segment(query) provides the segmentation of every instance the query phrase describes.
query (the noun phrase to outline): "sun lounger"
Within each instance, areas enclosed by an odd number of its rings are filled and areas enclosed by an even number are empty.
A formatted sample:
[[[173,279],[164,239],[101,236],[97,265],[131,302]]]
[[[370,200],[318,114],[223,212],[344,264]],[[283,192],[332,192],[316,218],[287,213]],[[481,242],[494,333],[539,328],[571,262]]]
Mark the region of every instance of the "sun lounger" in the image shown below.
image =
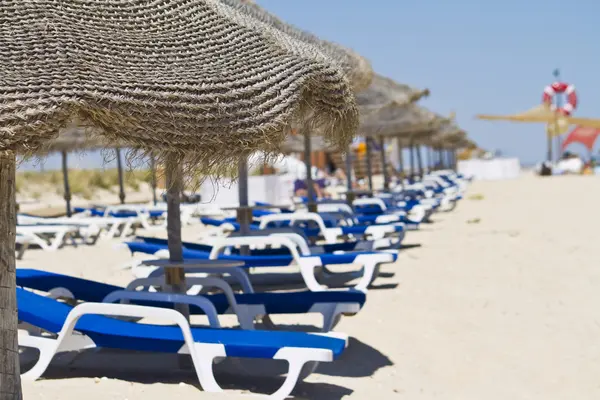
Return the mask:
[[[292,226],[299,222],[302,223],[312,223],[317,226],[321,235],[325,238],[326,242],[331,243],[337,241],[339,237],[347,235],[371,237],[373,239],[381,239],[390,235],[399,235],[404,236],[404,224],[400,223],[382,225],[360,226],[342,226],[330,227],[326,226],[323,216],[317,213],[305,212],[296,212],[289,214],[273,214],[262,217],[259,225],[259,229],[264,229],[274,225],[278,222],[284,222]]]
[[[317,245],[311,245],[308,237],[306,237],[301,229],[290,227],[282,228],[270,228],[262,230],[254,230],[246,234],[235,232],[231,233],[228,237],[249,236],[262,236],[281,235],[290,237],[298,245],[298,249],[302,255],[315,255],[327,253],[334,254],[339,254],[343,252],[366,252],[383,251],[397,253],[401,248],[401,244],[397,241],[390,238],[387,238],[376,241],[351,241],[339,242],[330,244],[326,243]],[[201,243],[183,242],[183,246],[191,250],[198,250],[206,252],[212,251],[212,244],[222,237],[210,237],[201,239]],[[272,248],[264,249],[258,248],[255,244],[249,247],[253,250],[252,254],[257,255],[286,255],[290,253],[287,249],[276,249]],[[164,239],[151,237],[137,236],[135,242],[142,242],[154,245],[159,245],[166,249],[168,240]],[[235,249],[230,249],[230,254],[236,254]]]
[[[122,220],[98,218],[94,217],[87,217],[77,214],[71,217],[59,217],[55,218],[31,216],[24,214],[18,214],[18,225],[64,225],[78,228],[78,233],[82,240],[87,244],[95,244],[104,231],[106,236],[108,236],[113,224],[124,222]]]
[[[166,227],[166,219],[159,224],[152,224],[150,221],[154,218],[164,217],[166,211],[157,210],[150,212],[144,212],[135,208],[129,209],[114,206],[105,208],[75,208],[77,212],[83,213],[99,220],[106,220],[113,224],[106,237],[114,237],[117,235],[123,239],[130,235],[135,235],[136,229],[141,228],[148,230],[164,230]]]
[[[205,392],[222,392],[214,377],[211,365],[217,357],[236,357],[286,360],[289,364],[288,374],[282,386],[268,398],[278,400],[286,399],[295,386],[306,363],[315,362],[329,362],[340,356],[347,344],[347,339],[338,333],[323,334],[313,334],[298,332],[249,331],[214,328],[191,328],[184,316],[175,310],[137,305],[94,303],[84,303],[74,307],[17,287],[18,317],[21,322],[55,335],[55,338],[36,336],[25,330],[19,330],[19,346],[39,349],[40,356],[36,364],[20,376],[24,380],[35,380],[42,376],[56,353],[95,348],[107,348],[134,351],[143,351],[180,354],[190,354],[198,379]],[[135,318],[152,318],[171,322],[172,326],[144,324],[111,318],[117,316]]]
[[[246,268],[263,267],[278,267],[294,265],[298,266],[302,277],[308,289],[312,291],[323,291],[328,289],[317,281],[316,274],[320,267],[351,264],[361,267],[357,275],[361,277],[354,290],[366,291],[371,282],[378,276],[380,264],[393,263],[396,259],[396,255],[388,252],[353,252],[337,254],[302,255],[298,250],[298,243],[285,236],[242,236],[215,239],[210,252],[189,249],[184,247],[183,252],[184,259],[218,259],[240,261],[244,263]],[[243,245],[261,247],[274,246],[287,249],[288,255],[253,255],[223,254],[222,251],[232,246],[245,246]],[[138,252],[155,255],[159,257],[168,258],[168,249],[164,246],[142,242],[125,242],[132,253]],[[204,272],[196,268],[195,272]]]
[[[16,234],[28,237],[30,244],[36,245],[47,251],[54,251],[61,247],[67,240],[71,240],[74,245],[76,244],[74,237],[78,235],[78,227],[70,225],[18,225],[16,228]]]
[[[301,228],[308,237],[322,237],[328,243],[335,243],[340,239],[347,236],[377,240],[392,236],[399,241],[403,239],[405,231],[405,227],[403,223],[394,223],[383,225],[338,225],[336,219],[332,218],[327,219],[317,213],[302,212],[269,214],[261,217],[258,224],[255,223],[250,226],[250,230],[260,230],[270,228],[288,227],[288,226]],[[219,226],[232,231],[238,231],[241,227],[232,219],[219,220],[210,218],[201,218],[201,222],[206,225]]]
[[[223,294],[206,294],[201,297],[211,302],[218,314],[236,314],[242,329],[253,330],[255,320],[261,316],[275,314],[296,314],[319,313],[323,318],[322,332],[330,332],[343,315],[353,315],[359,312],[366,299],[365,293],[358,291],[337,291],[317,292],[303,291],[299,292],[235,293],[225,281],[214,278],[188,278],[188,288],[199,284],[204,288],[215,287],[222,290]],[[140,292],[135,290],[142,288],[146,290],[151,287],[165,290],[163,278],[153,278],[139,279],[132,282],[125,288],[65,275],[30,269],[16,269],[17,286],[47,292],[55,298],[67,298],[88,302],[111,302],[134,300],[138,303],[155,305],[164,303],[161,297],[164,293]],[[203,309],[191,307],[189,312],[196,314],[204,313]]]
[[[374,197],[372,198],[364,198],[356,199],[352,202],[357,214],[360,214],[363,218],[368,217],[383,217],[389,215],[394,215],[398,213],[406,218],[405,222],[411,223],[413,227],[423,222],[427,221],[433,212],[432,207],[428,206],[423,206],[416,203],[408,206],[406,201],[395,201],[396,206],[391,206],[387,204],[383,198]]]

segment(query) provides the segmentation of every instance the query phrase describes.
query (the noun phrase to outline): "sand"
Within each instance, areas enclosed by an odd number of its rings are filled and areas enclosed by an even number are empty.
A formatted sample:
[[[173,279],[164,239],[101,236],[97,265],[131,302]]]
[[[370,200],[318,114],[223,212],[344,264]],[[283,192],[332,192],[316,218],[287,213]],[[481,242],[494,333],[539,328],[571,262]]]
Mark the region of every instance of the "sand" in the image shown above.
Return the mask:
[[[406,243],[419,243],[423,246],[404,252],[397,263],[384,269],[388,276],[377,280],[375,287],[369,291],[366,306],[357,316],[343,319],[336,329],[353,337],[341,360],[323,365],[294,391],[296,398],[332,400],[344,398],[500,400],[515,399],[600,399],[600,269],[597,265],[597,233],[600,228],[600,214],[596,211],[600,194],[600,180],[593,177],[563,177],[541,178],[526,176],[516,181],[475,182],[455,212],[435,216],[436,222],[408,235]],[[214,399],[239,398],[239,389],[266,392],[274,388],[279,380],[269,377],[267,365],[257,367],[231,362],[217,365],[217,379],[234,392],[224,396],[200,392],[193,374],[178,369],[178,361],[154,355],[86,354],[73,360],[57,363],[45,380],[24,384],[25,400],[60,399],[64,400],[161,399],[166,397]],[[53,254],[32,249],[17,266],[41,268],[121,284],[131,279],[130,271],[121,269],[131,258],[126,251],[113,249],[116,242],[105,242],[93,247],[63,249]],[[183,239],[194,239],[194,233],[188,229]],[[310,323],[316,319],[303,317],[301,323]],[[294,322],[288,318],[275,318],[279,322]]]

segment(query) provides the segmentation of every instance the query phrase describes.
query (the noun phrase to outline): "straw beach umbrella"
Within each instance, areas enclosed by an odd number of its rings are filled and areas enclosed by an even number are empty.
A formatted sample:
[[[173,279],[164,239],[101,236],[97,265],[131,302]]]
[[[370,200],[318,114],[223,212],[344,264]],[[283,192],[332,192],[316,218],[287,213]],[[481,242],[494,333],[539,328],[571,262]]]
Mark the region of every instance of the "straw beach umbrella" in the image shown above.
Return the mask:
[[[456,148],[460,147],[459,144],[465,141],[467,136],[465,131],[460,128],[454,122],[450,122],[442,125],[438,130],[434,132],[432,136],[423,140],[422,144],[429,146],[434,149],[437,154],[435,157],[441,162],[448,157],[449,152],[454,152]],[[438,163],[435,161],[434,165]]]
[[[218,175],[231,169],[231,165],[255,151],[278,152],[286,136],[295,126],[306,126],[343,148],[349,143],[358,125],[358,112],[351,87],[343,72],[319,49],[297,41],[285,33],[256,24],[234,8],[215,0],[166,0],[151,2],[116,2],[111,0],[35,1],[6,0],[0,3],[0,272],[0,359],[4,360],[0,374],[1,400],[20,398],[15,278],[15,153],[35,152],[70,124],[95,127],[101,132],[98,137],[106,145],[117,143],[136,149],[147,149],[164,162],[167,185],[168,232],[170,261],[181,266],[182,255],[179,195],[185,169],[195,168]],[[177,290],[185,288],[183,269],[167,268],[167,283]]]
[[[353,51],[335,43],[324,40],[306,31],[284,22],[258,5],[253,0],[220,0],[224,3],[234,8],[254,23],[287,35],[297,41],[305,44],[309,47],[315,47],[332,60],[344,71],[354,91],[359,91],[365,88],[370,84],[373,77],[373,71],[369,61]],[[306,179],[309,200],[308,205],[310,209],[315,210],[314,199],[315,195],[313,187],[312,166],[311,154],[313,150],[309,134],[319,133],[307,126],[299,126],[298,132],[300,136],[308,136],[304,141],[304,159],[308,173]],[[239,163],[239,199],[240,207],[248,207],[248,168],[246,159],[241,159]],[[251,210],[245,210],[240,221],[243,230],[251,218]]]
[[[389,78],[375,74],[372,82],[369,88],[357,94],[357,102],[359,106],[361,118],[361,124],[363,127],[376,126],[382,118],[392,110],[401,110],[407,106],[416,102],[422,98],[429,95],[429,89],[420,90],[397,82]],[[367,170],[369,177],[372,175],[372,168],[370,155],[371,139],[370,135],[366,135],[365,141],[367,156]],[[387,172],[385,168],[385,140],[381,135],[379,138],[382,161],[384,168],[384,185],[387,189]],[[347,150],[346,161],[347,170],[350,170],[352,165],[351,152]],[[352,191],[352,177],[348,173],[348,191]],[[369,188],[372,192],[372,179],[369,178]],[[352,194],[350,194],[350,202],[352,199]]]
[[[445,157],[445,167],[455,167],[456,159],[456,150],[466,144],[467,136],[466,132],[459,128],[454,124],[448,124],[445,128],[436,133],[429,141],[430,145],[436,148],[439,153],[440,160],[444,161]]]
[[[551,137],[567,131],[570,125],[576,125],[588,128],[600,128],[600,119],[584,118],[567,116],[557,110],[552,109],[551,104],[545,103],[544,104],[534,107],[524,112],[508,115],[497,115],[481,114],[476,116],[476,118],[484,120],[517,122],[522,123],[542,123],[547,124],[548,143],[547,154],[547,160],[552,161],[552,148]]]
[[[366,138],[378,138],[382,139],[389,138],[395,138],[404,139],[399,141],[399,146],[403,147],[407,146],[411,148],[410,156],[411,160],[411,175],[416,169],[415,161],[415,156],[420,157],[415,152],[413,148],[417,141],[430,136],[439,128],[450,121],[452,117],[448,118],[439,116],[428,110],[415,104],[411,104],[400,106],[388,106],[383,108],[377,112],[377,119],[370,118],[366,121],[361,121],[358,133]],[[369,148],[367,151],[367,172],[369,176],[369,181],[372,182],[372,173],[369,166],[370,154]],[[387,186],[387,182],[383,183]]]

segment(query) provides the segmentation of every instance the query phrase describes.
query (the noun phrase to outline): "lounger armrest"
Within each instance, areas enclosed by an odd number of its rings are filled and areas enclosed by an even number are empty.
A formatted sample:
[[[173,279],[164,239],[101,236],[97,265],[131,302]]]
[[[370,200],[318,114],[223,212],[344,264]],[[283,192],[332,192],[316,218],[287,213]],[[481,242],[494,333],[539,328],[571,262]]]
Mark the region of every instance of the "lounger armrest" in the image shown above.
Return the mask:
[[[123,301],[137,301],[148,302],[167,303],[193,305],[203,310],[207,316],[211,327],[216,328],[220,328],[217,311],[213,304],[206,298],[199,296],[189,296],[185,294],[146,292],[140,292],[123,290],[119,290],[111,293],[103,299],[103,303],[115,303]]]
[[[187,289],[190,289],[195,286],[200,286],[203,288],[216,288],[221,290],[224,294],[232,310],[238,315],[239,308],[235,296],[234,292],[230,284],[226,280],[215,277],[187,277],[186,280]],[[163,289],[165,281],[164,278],[148,277],[150,278],[141,278],[133,281],[124,289],[127,291],[138,291],[138,288],[144,288],[143,291],[147,291],[146,288],[153,287],[157,287]],[[193,296],[197,296],[197,293],[191,294],[188,291],[188,295]],[[252,293],[251,291],[244,293]]]

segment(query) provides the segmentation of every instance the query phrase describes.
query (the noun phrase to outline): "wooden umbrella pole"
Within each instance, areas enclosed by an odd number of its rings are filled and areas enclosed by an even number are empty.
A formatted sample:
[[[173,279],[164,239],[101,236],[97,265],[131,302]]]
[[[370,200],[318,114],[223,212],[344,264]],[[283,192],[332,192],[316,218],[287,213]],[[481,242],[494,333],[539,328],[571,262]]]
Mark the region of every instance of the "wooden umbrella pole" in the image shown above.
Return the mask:
[[[418,174],[421,179],[423,178],[424,172],[423,167],[423,163],[421,151],[421,146],[419,145],[415,145],[415,149],[417,157]]]
[[[156,167],[155,159],[153,155],[150,158],[151,179],[152,197],[153,201],[153,205],[156,206],[157,204],[157,197],[156,192],[157,188]]]
[[[435,156],[434,152],[433,147],[429,147],[427,150],[427,155],[429,162],[429,171],[433,172],[434,170],[435,172]]]
[[[353,164],[352,149],[349,145],[346,150],[345,161],[346,167],[347,187],[346,200],[349,206],[352,207],[354,199],[353,186],[353,181],[352,174]]]
[[[373,187],[373,175],[372,166],[371,151],[370,138],[366,136],[365,140],[366,146],[366,160],[367,174],[369,191],[370,191],[369,197],[372,197]]]
[[[119,191],[119,195],[120,203],[123,204],[125,203],[125,193],[124,189],[123,172],[120,148],[115,148],[117,164],[118,173]]]
[[[401,140],[398,137],[397,141],[398,147],[398,151],[399,167],[400,179],[403,181],[405,177],[404,162],[403,149],[404,151]]]
[[[250,225],[252,221],[252,210],[249,206],[249,190],[248,183],[249,185],[248,172],[248,162],[246,157],[240,157],[238,164],[238,190],[239,208],[237,211],[237,221],[240,226],[240,233],[247,236],[250,232]],[[242,255],[250,255],[250,248],[247,246],[241,246],[240,251]]]
[[[72,216],[71,200],[72,198],[70,188],[68,173],[68,156],[66,151],[61,151],[62,159],[62,171],[63,175],[64,193],[64,198],[66,206],[66,214],[68,218]]]
[[[385,141],[384,136],[380,137],[380,143],[381,161],[382,165],[383,181],[384,179],[383,186],[384,190],[387,191],[389,190],[389,177],[387,171],[386,153],[385,150]]]
[[[415,159],[415,151],[414,140],[411,138],[409,146],[410,154],[410,176],[411,182],[414,182],[415,174],[416,170]]]
[[[183,261],[183,252],[181,228],[180,205],[180,197],[183,186],[183,176],[180,160],[174,153],[167,158],[165,172],[166,176],[167,194],[167,228],[169,257],[170,261],[176,262]],[[184,268],[168,268],[165,272],[166,284],[170,286],[173,291],[177,293],[185,293],[187,289],[185,283],[185,273]],[[185,315],[189,315],[189,308],[182,305],[177,305],[176,309]]]
[[[312,173],[312,145],[311,138],[309,133],[306,129],[302,132],[304,139],[304,158],[306,169],[306,178],[307,192],[308,198],[307,207],[309,212],[317,212],[317,202]]]
[[[0,155],[0,356],[2,363],[0,370],[0,398],[5,399],[21,399],[20,370],[17,336],[17,316],[15,262],[16,216],[16,157],[13,151],[2,151]]]

